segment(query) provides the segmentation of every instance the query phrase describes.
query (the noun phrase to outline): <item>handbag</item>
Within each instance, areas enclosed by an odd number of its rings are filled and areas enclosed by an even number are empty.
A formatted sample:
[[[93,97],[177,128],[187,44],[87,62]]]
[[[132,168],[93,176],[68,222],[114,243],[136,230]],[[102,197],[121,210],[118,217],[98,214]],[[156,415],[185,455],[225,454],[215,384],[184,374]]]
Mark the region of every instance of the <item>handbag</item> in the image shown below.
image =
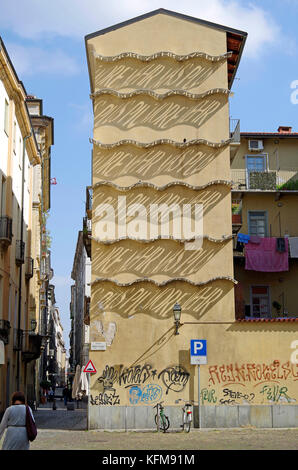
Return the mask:
[[[37,435],[37,430],[36,425],[33,419],[28,405],[26,405],[26,427],[28,439],[30,442],[34,441]]]

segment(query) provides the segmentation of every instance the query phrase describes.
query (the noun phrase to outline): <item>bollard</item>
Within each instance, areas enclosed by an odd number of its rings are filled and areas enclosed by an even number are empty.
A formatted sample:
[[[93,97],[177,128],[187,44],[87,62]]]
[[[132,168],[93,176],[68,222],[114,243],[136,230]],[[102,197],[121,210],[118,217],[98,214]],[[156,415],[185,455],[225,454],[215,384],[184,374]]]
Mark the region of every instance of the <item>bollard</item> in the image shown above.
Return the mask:
[[[53,402],[53,404],[52,409],[55,410],[57,409],[56,404],[56,400],[54,397]]]

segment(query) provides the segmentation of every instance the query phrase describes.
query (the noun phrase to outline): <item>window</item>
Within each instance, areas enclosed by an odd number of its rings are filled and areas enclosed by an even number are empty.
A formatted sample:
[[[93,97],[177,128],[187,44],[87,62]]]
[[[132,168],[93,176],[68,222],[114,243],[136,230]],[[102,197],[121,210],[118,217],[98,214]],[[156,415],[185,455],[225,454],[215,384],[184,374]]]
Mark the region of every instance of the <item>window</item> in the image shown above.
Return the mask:
[[[2,179],[0,181],[1,186],[0,195],[0,216],[5,216],[6,214],[6,180],[2,175]]]
[[[5,99],[4,116],[4,130],[7,135],[9,135],[9,104],[7,100]]]
[[[251,286],[251,307],[250,311],[252,317],[267,318],[271,316],[270,307],[270,303],[269,286]]]
[[[263,172],[267,170],[267,160],[266,155],[261,155],[257,156],[253,155],[255,156],[246,156],[246,168],[248,172],[252,172],[250,171],[257,172]]]
[[[255,172],[267,172],[268,170],[267,159],[267,155],[246,155],[246,183],[248,190],[250,187],[250,173]]]
[[[267,222],[267,212],[265,211],[249,211],[248,214],[248,225],[249,235],[253,236],[266,237],[268,233]]]

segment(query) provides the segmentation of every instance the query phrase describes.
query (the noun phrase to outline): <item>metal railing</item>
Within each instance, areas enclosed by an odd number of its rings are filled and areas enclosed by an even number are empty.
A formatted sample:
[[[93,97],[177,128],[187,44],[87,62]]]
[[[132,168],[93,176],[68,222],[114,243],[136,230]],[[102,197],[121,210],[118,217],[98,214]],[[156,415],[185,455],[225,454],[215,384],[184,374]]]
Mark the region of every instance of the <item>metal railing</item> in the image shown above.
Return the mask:
[[[17,266],[21,266],[19,265],[24,264],[25,258],[25,243],[20,240],[16,240],[16,248],[15,259]]]
[[[6,346],[9,342],[9,340],[10,328],[11,328],[10,323],[8,320],[5,320],[1,319],[0,322],[0,337]]]
[[[1,216],[0,219],[0,242],[5,245],[10,245],[12,241],[12,219],[9,217],[5,216]]]
[[[230,117],[230,134],[231,142],[234,143],[240,143],[240,119],[231,119]]]
[[[92,209],[92,205],[93,193],[92,188],[91,186],[87,186],[86,189],[86,213],[89,219],[90,217],[91,219]]]
[[[34,271],[34,262],[33,258],[29,257],[26,257],[26,261],[25,276],[27,280],[33,277]]]
[[[271,170],[261,172],[255,171],[249,171],[245,169],[232,169],[231,171],[232,189],[237,190],[298,190],[298,176],[296,180],[291,173],[286,172]]]

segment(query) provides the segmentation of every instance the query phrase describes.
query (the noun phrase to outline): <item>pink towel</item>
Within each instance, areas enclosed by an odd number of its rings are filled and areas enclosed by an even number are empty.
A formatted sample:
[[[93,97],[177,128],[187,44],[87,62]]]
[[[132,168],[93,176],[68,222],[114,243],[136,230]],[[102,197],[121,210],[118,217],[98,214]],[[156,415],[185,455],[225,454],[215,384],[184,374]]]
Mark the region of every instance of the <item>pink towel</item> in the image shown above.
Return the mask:
[[[276,250],[276,238],[272,238],[264,237],[259,244],[248,242],[245,248],[245,269],[250,270],[265,272],[274,272],[287,271],[289,270],[288,257],[288,239],[285,239],[286,247],[286,252],[281,253]]]

